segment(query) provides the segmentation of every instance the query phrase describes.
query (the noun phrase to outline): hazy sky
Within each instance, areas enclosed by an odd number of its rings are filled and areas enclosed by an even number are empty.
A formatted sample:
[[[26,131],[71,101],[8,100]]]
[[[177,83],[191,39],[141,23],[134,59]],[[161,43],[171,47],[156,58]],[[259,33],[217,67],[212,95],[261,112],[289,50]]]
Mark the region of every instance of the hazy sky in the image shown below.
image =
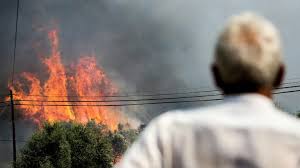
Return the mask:
[[[213,88],[209,68],[212,58],[214,45],[217,35],[229,16],[245,11],[254,11],[268,18],[278,27],[281,32],[283,43],[285,61],[287,66],[287,79],[294,79],[294,81],[300,81],[300,72],[299,68],[300,58],[300,38],[298,18],[300,14],[300,1],[294,0],[254,0],[248,1],[240,0],[129,0],[39,0],[21,0],[20,12],[19,33],[16,62],[16,70],[17,74],[24,71],[28,71],[41,74],[45,73],[37,54],[43,51],[46,57],[49,49],[46,32],[57,27],[60,35],[62,56],[65,64],[70,64],[82,55],[96,54],[99,63],[106,71],[112,80],[119,85],[122,91],[174,91],[180,88]],[[15,2],[11,0],[0,0],[0,19],[1,23],[0,30],[0,67],[0,86],[3,93],[11,71],[11,59],[13,46],[15,14]],[[277,101],[287,110],[293,112],[297,111],[300,107],[298,102],[300,93],[295,93],[276,96]],[[164,106],[152,108],[147,106],[149,119],[169,107]]]
[[[49,29],[56,28],[60,31],[62,56],[65,64],[72,64],[79,56],[93,54],[97,56],[99,63],[123,91],[155,91],[175,90],[179,88],[190,88],[213,87],[210,75],[209,66],[211,62],[215,39],[217,35],[229,16],[245,11],[254,11],[269,18],[281,31],[283,41],[285,58],[287,66],[287,79],[300,78],[300,73],[297,69],[299,61],[298,55],[300,49],[297,45],[300,37],[298,30],[300,26],[296,19],[300,13],[300,2],[279,0],[272,2],[265,0],[254,0],[250,1],[232,0],[221,1],[217,0],[202,1],[196,0],[167,0],[163,1],[157,0],[104,0],[100,1],[42,0],[21,0],[19,30],[16,64],[16,73],[27,71],[38,73],[46,71],[42,67],[38,58],[38,52],[44,51],[44,56],[47,56],[48,43],[46,34]],[[0,2],[1,7],[0,48],[2,60],[0,64],[2,68],[0,73],[2,90],[4,90],[11,71],[10,58],[12,54],[15,12],[15,2],[10,0],[4,0]],[[294,110],[298,108],[295,96],[286,95],[279,101],[284,105]]]

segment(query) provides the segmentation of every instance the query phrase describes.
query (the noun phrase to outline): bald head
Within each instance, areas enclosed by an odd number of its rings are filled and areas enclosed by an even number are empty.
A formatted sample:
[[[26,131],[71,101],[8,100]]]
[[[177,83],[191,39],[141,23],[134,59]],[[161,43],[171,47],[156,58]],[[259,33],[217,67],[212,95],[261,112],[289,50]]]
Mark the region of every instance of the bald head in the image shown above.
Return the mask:
[[[221,33],[216,44],[214,64],[214,72],[218,86],[226,92],[253,92],[263,88],[272,88],[277,86],[281,82],[283,74],[283,68],[281,47],[279,34],[274,25],[263,17],[250,13],[244,13],[240,15],[231,17],[229,21]]]

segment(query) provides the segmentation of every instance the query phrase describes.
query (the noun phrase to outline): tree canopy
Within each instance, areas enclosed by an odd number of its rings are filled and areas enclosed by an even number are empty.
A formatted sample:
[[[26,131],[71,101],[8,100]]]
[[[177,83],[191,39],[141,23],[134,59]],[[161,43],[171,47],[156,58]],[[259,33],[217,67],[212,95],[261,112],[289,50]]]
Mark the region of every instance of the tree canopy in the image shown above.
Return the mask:
[[[138,131],[133,129],[124,129],[124,125],[119,125],[118,130],[114,131],[110,131],[105,125],[97,124],[94,122],[90,122],[84,125],[70,122],[60,122],[52,124],[45,123],[43,127],[32,135],[31,139],[27,143],[20,151],[17,158],[16,166],[22,168],[61,168],[84,167],[95,168],[93,167],[102,168],[111,168],[113,164],[119,160],[122,155],[138,134]]]

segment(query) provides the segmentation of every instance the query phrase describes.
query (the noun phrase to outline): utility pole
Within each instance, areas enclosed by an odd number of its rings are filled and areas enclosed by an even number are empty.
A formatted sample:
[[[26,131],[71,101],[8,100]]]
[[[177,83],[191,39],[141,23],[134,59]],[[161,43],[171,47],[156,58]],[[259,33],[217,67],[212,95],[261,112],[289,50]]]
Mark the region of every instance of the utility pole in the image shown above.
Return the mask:
[[[14,106],[13,93],[11,89],[10,92],[10,100],[11,114],[12,130],[13,150],[13,167],[16,168],[16,142],[15,127],[15,117]]]
[[[16,16],[15,29],[14,46],[13,50],[12,65],[12,74],[11,79],[12,77],[11,86],[14,87],[14,82],[15,64],[16,54],[17,42],[18,28],[19,12],[20,0],[16,0]],[[12,129],[13,147],[13,167],[16,168],[16,145],[15,128],[15,121],[14,110],[14,106],[13,93],[11,89],[10,91],[10,103],[11,111]]]

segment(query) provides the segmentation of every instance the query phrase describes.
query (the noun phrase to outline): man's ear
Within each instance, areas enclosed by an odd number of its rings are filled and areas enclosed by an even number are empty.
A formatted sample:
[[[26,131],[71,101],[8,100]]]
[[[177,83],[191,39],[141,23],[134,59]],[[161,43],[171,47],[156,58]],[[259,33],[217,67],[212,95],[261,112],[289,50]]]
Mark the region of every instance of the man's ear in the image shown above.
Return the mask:
[[[214,62],[211,66],[211,70],[213,74],[214,81],[216,86],[222,90],[224,89],[224,83],[221,77],[219,69],[215,63]]]
[[[274,89],[275,88],[279,87],[282,83],[285,75],[285,68],[284,64],[282,64],[279,69],[277,73],[277,75],[273,84]]]

